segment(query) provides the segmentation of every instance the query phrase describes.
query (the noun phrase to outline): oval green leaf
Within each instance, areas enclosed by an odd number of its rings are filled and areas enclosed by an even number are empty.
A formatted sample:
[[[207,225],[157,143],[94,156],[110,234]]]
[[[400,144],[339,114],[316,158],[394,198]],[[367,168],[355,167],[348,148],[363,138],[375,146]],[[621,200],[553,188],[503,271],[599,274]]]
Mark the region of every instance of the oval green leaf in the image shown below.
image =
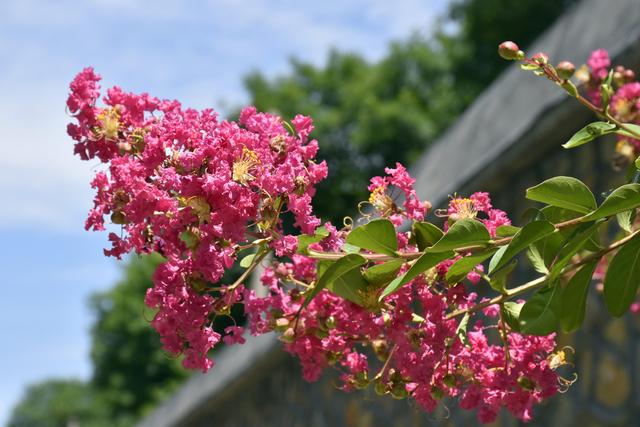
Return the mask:
[[[584,220],[593,220],[608,217],[627,210],[633,209],[640,206],[640,184],[626,184],[614,190],[594,212],[586,216]]]
[[[523,333],[531,335],[547,335],[555,331],[558,323],[556,312],[560,301],[559,296],[558,286],[552,286],[552,287],[541,291],[532,296],[524,305],[521,310],[519,315],[520,329]]]
[[[441,239],[444,233],[440,228],[435,225],[428,222],[417,222],[413,224],[413,235],[415,236],[416,244],[419,250],[422,251],[426,248],[434,245],[437,241]]]
[[[616,125],[602,121],[589,124],[574,134],[569,141],[561,146],[567,149],[578,147],[591,141],[599,136],[608,134],[615,131]]]
[[[610,262],[604,281],[604,296],[605,304],[609,313],[616,317],[619,317],[626,312],[635,299],[640,283],[640,237],[637,236],[623,246]]]
[[[470,271],[494,254],[498,250],[493,248],[485,251],[479,252],[460,258],[451,266],[447,272],[446,277],[447,282],[452,283],[456,283],[464,279]]]
[[[532,200],[567,209],[585,214],[589,213],[596,209],[597,205],[594,196],[586,185],[576,178],[563,176],[557,176],[549,179],[533,187],[526,190],[526,198]]]
[[[551,223],[543,220],[534,221],[526,225],[514,235],[511,241],[503,252],[498,260],[490,266],[489,274],[499,269],[508,263],[512,258],[535,242],[547,236],[556,230],[555,226]]]
[[[393,256],[397,256],[396,252],[398,248],[397,238],[395,229],[392,223],[386,219],[377,219],[369,222],[352,230],[346,238],[346,242],[352,245],[379,253],[385,254]]]
[[[397,274],[405,260],[401,259],[397,259],[376,265],[365,270],[364,275],[365,280],[372,286],[379,287],[390,282],[392,280],[396,278]]]
[[[562,328],[565,332],[570,332],[579,328],[584,319],[589,286],[598,261],[599,260],[595,260],[586,264],[579,269],[569,281],[562,293],[561,304],[560,320]]]
[[[484,245],[488,243],[490,239],[489,233],[483,223],[473,219],[462,219],[455,222],[443,236],[441,239],[432,246],[426,249],[425,252],[432,253],[449,251],[477,245]]]
[[[357,254],[349,254],[339,259],[330,265],[319,278],[315,285],[306,296],[305,300],[302,305],[302,308],[306,307],[317,294],[331,283],[353,270],[358,269],[367,262],[365,258]]]
[[[383,291],[379,298],[381,300],[394,292],[411,280],[444,260],[454,256],[454,251],[449,251],[447,252],[425,253],[419,258],[416,261],[407,272],[393,280]]]

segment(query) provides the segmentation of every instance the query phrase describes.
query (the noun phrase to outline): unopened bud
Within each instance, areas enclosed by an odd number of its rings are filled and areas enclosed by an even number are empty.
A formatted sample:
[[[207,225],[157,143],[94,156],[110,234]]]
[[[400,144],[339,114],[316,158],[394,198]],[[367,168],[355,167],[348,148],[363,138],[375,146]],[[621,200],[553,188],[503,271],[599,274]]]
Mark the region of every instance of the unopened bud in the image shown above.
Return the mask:
[[[613,74],[613,82],[617,87],[621,86],[625,83],[624,74],[623,72],[615,71]]]
[[[275,323],[276,327],[276,330],[283,331],[285,331],[289,325],[290,323],[288,319],[283,317],[281,318],[276,319]]]
[[[404,383],[397,383],[399,384],[394,384],[390,391],[391,396],[395,399],[399,399],[398,400],[407,398],[409,394],[406,389]]]
[[[316,329],[314,332],[315,337],[319,339],[323,339],[328,337],[329,335],[330,334],[326,331],[320,329]]]
[[[519,48],[517,44],[511,41],[506,41],[501,43],[498,47],[498,52],[501,57],[506,60],[520,60],[524,58],[524,53]]]
[[[376,394],[380,396],[386,395],[387,391],[387,386],[380,380],[376,380],[374,384],[374,389]]]
[[[544,65],[548,64],[549,60],[549,59],[548,55],[542,52],[539,52],[532,57],[532,61],[533,60],[540,65]]]
[[[443,390],[438,387],[434,386],[432,386],[431,391],[431,395],[433,399],[438,400],[442,399],[444,397],[444,393]]]
[[[631,82],[635,80],[636,79],[636,75],[634,71],[630,69],[628,69],[624,71],[624,79],[626,83]]]
[[[520,376],[517,380],[517,382],[523,389],[531,391],[535,388],[535,384],[528,378],[524,376]]]
[[[573,63],[572,63],[568,61],[561,61],[556,67],[557,72],[559,77],[564,80],[570,79],[574,74],[576,69]]]
[[[453,387],[456,386],[457,382],[455,375],[451,374],[446,374],[443,378],[443,383],[449,387]]]
[[[336,322],[334,316],[330,316],[326,319],[325,324],[325,325],[327,329],[332,329],[336,327]]]
[[[285,330],[281,337],[281,340],[288,343],[292,343],[295,339],[295,332],[293,328],[287,328],[289,329]]]
[[[121,211],[117,211],[112,213],[111,218],[111,223],[119,225],[123,225],[127,223],[124,213],[120,212]]]

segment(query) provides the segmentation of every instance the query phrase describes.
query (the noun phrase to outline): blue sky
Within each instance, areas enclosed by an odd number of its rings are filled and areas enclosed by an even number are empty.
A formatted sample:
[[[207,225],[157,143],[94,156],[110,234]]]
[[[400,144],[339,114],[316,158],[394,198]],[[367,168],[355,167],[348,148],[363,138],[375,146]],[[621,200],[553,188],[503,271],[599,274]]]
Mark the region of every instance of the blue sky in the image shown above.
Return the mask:
[[[241,77],[256,69],[270,75],[286,72],[291,55],[320,65],[331,47],[360,52],[372,61],[382,56],[391,40],[404,38],[413,30],[429,32],[438,16],[443,14],[447,0],[367,0],[306,2],[279,0],[145,1],[123,0],[54,1],[44,0],[3,0],[0,4],[0,144],[0,189],[3,199],[0,205],[0,260],[2,296],[0,300],[0,379],[0,425],[4,424],[13,405],[19,400],[25,385],[52,377],[89,377],[91,369],[88,356],[91,316],[87,308],[87,297],[94,291],[108,288],[118,279],[120,266],[101,255],[107,236],[83,231],[84,215],[91,205],[89,181],[97,164],[76,159],[65,130],[68,119],[63,108],[70,79],[85,66],[92,65],[103,77],[103,88],[117,83],[126,90],[145,91],[162,98],[174,98],[193,108],[212,106],[222,111],[248,102]]]

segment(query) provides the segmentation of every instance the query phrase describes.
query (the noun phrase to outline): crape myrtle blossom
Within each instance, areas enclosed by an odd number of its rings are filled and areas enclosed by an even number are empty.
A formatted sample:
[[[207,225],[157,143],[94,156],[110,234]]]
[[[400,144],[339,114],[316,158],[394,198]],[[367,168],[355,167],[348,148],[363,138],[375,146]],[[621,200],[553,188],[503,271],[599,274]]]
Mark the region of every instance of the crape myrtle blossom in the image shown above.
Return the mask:
[[[389,296],[381,297],[381,287],[365,286],[354,290],[349,299],[323,288],[312,298],[307,297],[329,264],[311,253],[329,256],[347,253],[346,239],[352,229],[351,224],[340,229],[315,217],[311,207],[316,185],[327,176],[326,162],[315,161],[319,143],[311,138],[313,121],[299,114],[288,123],[275,115],[257,112],[252,106],[243,109],[237,121],[220,120],[213,110],[184,109],[177,101],[160,100],[145,94],[132,94],[114,86],[101,99],[98,74],[86,67],[71,83],[67,106],[74,119],[67,132],[75,141],[75,153],[85,160],[97,159],[105,165],[91,182],[95,192],[94,205],[86,221],[86,229],[105,230],[110,223],[122,228],[107,235],[111,245],[104,254],[119,258],[128,253],[158,252],[167,259],[156,271],[144,302],[156,311],[152,323],[168,353],[183,356],[184,367],[206,371],[214,365],[209,351],[221,341],[229,345],[245,343],[242,326],[229,326],[221,334],[212,328],[214,317],[228,315],[234,304],[243,304],[251,335],[277,331],[287,351],[299,358],[305,380],[316,381],[329,366],[340,372],[340,389],[350,391],[371,386],[380,394],[413,399],[427,411],[433,411],[443,398],[458,398],[461,408],[477,410],[479,421],[492,422],[503,407],[524,421],[531,419],[533,406],[559,391],[558,375],[550,362],[555,348],[554,334],[541,337],[518,334],[499,318],[499,305],[486,306],[482,317],[472,317],[466,333],[459,332],[463,321],[448,314],[478,304],[479,296],[466,283],[480,284],[484,267],[478,265],[458,283],[449,283],[445,277],[453,262],[471,253],[460,253],[413,278]],[[368,202],[376,217],[387,219],[395,228],[398,251],[409,259],[420,251],[414,235],[400,225],[424,220],[432,205],[419,199],[413,186],[415,182],[401,163],[370,180]],[[493,238],[499,226],[511,224],[505,212],[493,207],[488,194],[479,192],[467,198],[453,197],[444,213],[446,229],[463,218],[479,221]],[[245,288],[247,275],[271,253],[275,256],[261,273],[262,290]],[[220,283],[224,273],[244,257],[245,273],[233,284]],[[284,232],[283,216],[311,241],[302,249],[299,238]],[[373,251],[361,250],[370,268],[384,264]],[[412,263],[400,262],[393,274],[407,273]]]
[[[289,132],[280,118],[248,108],[241,112],[239,122],[220,121],[213,110],[183,109],[177,101],[160,100],[148,95],[127,93],[116,87],[109,89],[99,107],[99,76],[87,67],[73,80],[67,106],[77,122],[68,126],[69,135],[76,141],[75,152],[84,160],[97,158],[107,165],[107,169],[98,173],[92,183],[96,196],[86,224],[86,229],[103,230],[105,217],[122,226],[123,236],[113,233],[108,234],[112,247],[104,252],[118,258],[131,251],[142,253],[157,251],[167,258],[154,274],[154,287],[147,292],[146,303],[158,311],[152,323],[161,335],[165,349],[174,354],[185,353],[184,366],[206,370],[213,365],[206,353],[221,339],[211,328],[212,316],[242,299],[236,288],[222,286],[217,297],[201,291],[210,283],[216,283],[237,258],[236,244],[246,241],[247,224],[257,224],[258,231],[271,230],[280,237],[272,243],[278,250],[291,251],[291,236],[282,236],[277,213],[286,205],[292,214],[296,225],[303,232],[313,231],[321,222],[312,214],[311,199],[315,191],[314,186],[327,175],[326,163],[314,161],[318,146],[316,141],[308,139],[313,126],[309,118],[298,116],[293,119],[294,135]],[[227,341],[239,341],[235,328]],[[219,304],[227,295],[234,295],[226,303]]]
[[[611,83],[613,91],[609,101],[609,110],[614,118],[624,123],[640,124],[640,83],[636,81],[635,71],[617,65],[611,72]],[[600,86],[607,78],[610,72],[611,62],[608,52],[602,48],[592,52],[587,62],[588,76],[584,78],[587,82],[587,93],[591,101],[597,106],[602,106],[602,97]],[[618,142],[616,146],[616,151],[623,163],[628,163],[634,160],[640,153],[640,140],[630,136],[617,134],[616,138]]]

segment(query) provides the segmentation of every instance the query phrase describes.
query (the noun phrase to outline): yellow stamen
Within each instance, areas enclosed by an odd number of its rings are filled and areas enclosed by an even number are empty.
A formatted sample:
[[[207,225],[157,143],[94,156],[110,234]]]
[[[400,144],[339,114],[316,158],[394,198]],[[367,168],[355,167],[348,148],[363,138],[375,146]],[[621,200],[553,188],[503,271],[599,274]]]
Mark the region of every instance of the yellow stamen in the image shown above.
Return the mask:
[[[382,186],[377,186],[371,193],[369,199],[369,203],[375,207],[377,211],[384,212],[388,212],[393,210],[394,204],[392,199],[386,193],[386,187]]]
[[[257,153],[243,146],[242,156],[233,164],[232,179],[237,182],[244,185],[248,182],[256,178],[251,174],[251,170],[260,163]]]
[[[120,119],[120,114],[116,108],[106,108],[98,115],[97,119],[100,124],[99,132],[100,136],[108,140],[113,141],[118,139],[118,135],[120,124],[119,117]]]
[[[456,208],[456,219],[474,219],[477,215],[477,211],[475,208],[473,200],[466,198],[454,198],[450,203]]]

